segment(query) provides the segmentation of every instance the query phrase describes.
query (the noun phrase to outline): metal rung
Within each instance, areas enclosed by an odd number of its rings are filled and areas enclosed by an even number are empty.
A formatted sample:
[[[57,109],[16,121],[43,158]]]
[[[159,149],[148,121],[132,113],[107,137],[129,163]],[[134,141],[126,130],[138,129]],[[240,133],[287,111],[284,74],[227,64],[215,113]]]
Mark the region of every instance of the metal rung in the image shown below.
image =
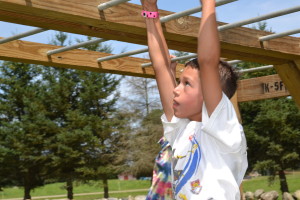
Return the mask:
[[[228,64],[233,65],[243,62],[245,61],[239,60],[233,60],[231,61],[227,61]]]
[[[246,69],[239,70],[240,73],[245,73],[259,71],[270,69],[274,67],[273,65],[266,65],[268,66],[263,66],[254,68]]]
[[[39,28],[36,29],[22,33],[9,37],[5,38],[0,40],[0,44],[6,43],[11,41],[26,37],[32,35],[42,32],[47,31],[47,29]]]
[[[172,20],[182,17],[190,15],[201,11],[202,10],[202,6],[201,6],[187,10],[179,12],[166,16],[160,18],[161,23],[164,23],[169,21]],[[221,0],[216,2],[216,7],[219,6],[220,6],[233,2],[238,0]]]
[[[47,54],[48,56],[59,53],[74,49],[75,49],[85,46],[93,44],[102,42],[107,41],[107,40],[100,38],[98,39],[92,40],[76,44],[68,46],[53,50],[48,51]]]
[[[197,54],[189,54],[189,55],[173,58],[171,60],[171,62],[173,62],[181,60],[189,59],[197,57]],[[152,63],[145,63],[140,66],[143,68],[152,66]]]
[[[111,1],[98,5],[98,9],[101,11],[113,6],[123,3],[128,1],[130,0],[111,0]]]
[[[188,54],[190,55],[182,56],[174,58],[171,59],[171,62],[175,62],[177,61],[189,59],[198,57],[197,56],[197,54]],[[238,60],[231,60],[233,61],[228,61],[227,60],[228,64],[232,65],[243,62],[244,61]],[[152,66],[152,63],[145,63],[140,66],[143,68]]]
[[[268,14],[253,18],[237,22],[220,26],[218,28],[219,31],[223,31],[229,29],[237,27],[242,27],[240,26],[246,25],[260,21],[276,17],[288,14],[295,12],[300,11],[300,6],[295,6],[297,7],[288,8],[290,9],[285,9],[280,11],[274,12]]]
[[[119,58],[128,56],[138,54],[147,52],[150,49],[146,48],[145,48],[143,49],[136,50],[132,51],[126,52],[120,54],[114,55],[109,56],[97,59],[98,62],[101,62],[110,60]]]
[[[161,23],[162,23],[179,18],[185,16],[199,12],[203,9],[202,8],[201,6],[199,7],[188,10],[176,13],[166,16],[160,18]],[[99,58],[98,61],[99,62],[105,61],[117,58],[123,57],[140,53],[143,53],[148,51],[148,47],[146,51],[146,49],[142,49],[116,55],[106,57],[102,58]],[[124,0],[122,1],[112,1],[99,5],[98,8],[101,6],[101,8],[102,10],[114,5],[124,2]],[[220,6],[231,2],[238,1],[236,0],[220,0],[216,2],[216,6]],[[143,67],[151,66],[152,65],[148,63],[143,65],[146,65],[144,66]],[[189,58],[184,58],[186,59],[193,58],[191,57],[187,57]],[[105,4],[109,4],[110,2],[110,6]],[[192,55],[187,55],[190,56]],[[179,58],[174,58],[177,59]]]
[[[263,41],[265,41],[273,39],[282,37],[291,35],[295,34],[300,33],[300,28],[298,29],[296,29],[280,33],[274,34],[269,35],[261,37],[258,39],[262,42]]]

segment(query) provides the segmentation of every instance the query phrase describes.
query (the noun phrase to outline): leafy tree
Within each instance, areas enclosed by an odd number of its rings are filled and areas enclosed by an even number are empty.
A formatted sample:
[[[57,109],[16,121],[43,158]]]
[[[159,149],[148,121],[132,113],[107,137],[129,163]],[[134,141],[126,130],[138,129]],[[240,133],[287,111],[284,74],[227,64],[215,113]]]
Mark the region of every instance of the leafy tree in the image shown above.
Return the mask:
[[[132,159],[131,171],[138,177],[143,176],[151,177],[153,169],[154,164],[154,160],[156,156],[160,150],[160,147],[158,143],[159,139],[163,136],[163,130],[160,118],[162,114],[161,110],[156,109],[151,111],[143,120],[141,126],[137,132],[134,136],[133,143],[131,143]],[[136,147],[132,147],[133,144]]]
[[[130,119],[130,128],[128,133],[123,135],[121,139],[121,146],[126,150],[119,149],[119,160],[121,160],[124,166],[122,171],[125,173],[131,173],[137,176],[151,176],[152,173],[155,156],[159,151],[159,146],[157,143],[163,133],[160,118],[161,112],[158,111],[161,107],[155,80],[145,78],[129,77],[125,79],[125,87],[122,92],[127,95],[122,100],[123,104],[121,106],[122,113],[126,113],[128,119]]]
[[[125,84],[123,84],[127,87],[122,90],[124,90],[123,92],[131,95],[126,95],[122,100],[123,104],[121,105],[121,109],[125,109],[130,112],[132,113],[132,118],[133,116],[136,120],[141,119],[147,115],[154,109],[160,108],[160,104],[157,87],[155,80],[147,78],[135,77],[127,77],[125,80]]]
[[[188,52],[178,51],[173,51],[172,55],[177,56],[175,57],[180,57],[189,55],[189,53]],[[178,63],[183,64],[184,64],[189,60],[191,59],[182,59],[184,60],[179,60]]]

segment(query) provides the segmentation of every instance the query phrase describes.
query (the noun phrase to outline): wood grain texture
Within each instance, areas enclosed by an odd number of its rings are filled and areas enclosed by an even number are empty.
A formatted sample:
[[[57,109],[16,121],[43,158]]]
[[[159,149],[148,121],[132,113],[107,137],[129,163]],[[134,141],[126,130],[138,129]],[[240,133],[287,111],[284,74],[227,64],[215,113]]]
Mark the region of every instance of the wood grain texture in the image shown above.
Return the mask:
[[[287,64],[274,66],[276,67],[275,68],[280,77],[284,82],[289,91],[299,108],[300,106],[300,65],[299,61],[295,61]]]
[[[59,1],[55,0],[0,0],[0,20],[16,23],[80,34],[133,43],[146,45],[146,33],[144,19],[140,15],[141,6],[128,3],[124,3],[99,12],[96,5],[109,0],[84,0],[86,1],[72,0]],[[258,40],[258,37],[270,34],[266,32],[245,28],[234,28],[220,33],[222,56],[231,59],[237,59],[262,63],[267,64],[283,64],[295,59],[300,60],[300,39],[293,37],[287,37],[275,39],[261,44]],[[198,27],[200,21],[197,17],[187,16],[163,24],[165,35],[170,49],[192,52],[196,52]],[[160,10],[160,15],[163,16],[171,14],[171,12]],[[225,23],[219,23],[220,25]]]
[[[152,67],[142,68],[141,63],[148,63],[149,59],[145,59],[130,57],[126,57],[103,62],[99,64],[97,62],[97,58],[112,55],[110,54],[84,50],[73,50],[57,54],[51,56],[47,56],[47,51],[59,48],[61,46],[57,46],[17,40],[0,45],[0,59],[4,60],[35,64],[39,64],[48,66],[68,68],[91,71],[102,73],[109,73],[134,76],[143,77],[154,78],[154,72]],[[289,91],[281,90],[274,92],[271,88],[271,84],[278,82],[278,86],[279,88],[281,79],[276,75],[271,75],[273,76],[262,77],[251,79],[242,80],[238,82],[239,87],[237,93],[232,100],[234,105],[238,102],[249,101],[261,99],[285,96],[289,95]],[[184,66],[178,63],[176,75],[179,77]],[[264,93],[262,83],[269,83],[269,93]],[[292,82],[300,80],[295,77],[292,79],[288,78],[289,84],[293,86]],[[298,89],[300,85],[294,87],[295,95],[299,95]],[[284,68],[279,69],[285,71]],[[285,66],[279,66],[282,67],[287,67]]]
[[[103,62],[99,64],[97,62],[97,58],[103,57],[111,55],[111,54],[97,52],[93,51],[83,50],[73,50],[53,55],[48,57],[46,52],[60,47],[59,46],[49,45],[18,40],[0,45],[0,59],[4,60],[27,63],[35,64],[39,64],[47,66],[70,68],[84,70],[107,73],[112,73],[116,74],[136,76],[143,77],[149,77],[153,78],[154,74],[153,69],[150,67],[144,69],[141,67],[141,63],[146,63],[150,60],[145,59],[130,57],[122,58]]]
[[[238,83],[238,90],[237,94],[238,102],[252,101],[257,100],[272,98],[278,97],[289,96],[290,94],[285,85],[278,75],[276,74],[277,75],[273,75],[261,77],[242,80],[241,79]]]

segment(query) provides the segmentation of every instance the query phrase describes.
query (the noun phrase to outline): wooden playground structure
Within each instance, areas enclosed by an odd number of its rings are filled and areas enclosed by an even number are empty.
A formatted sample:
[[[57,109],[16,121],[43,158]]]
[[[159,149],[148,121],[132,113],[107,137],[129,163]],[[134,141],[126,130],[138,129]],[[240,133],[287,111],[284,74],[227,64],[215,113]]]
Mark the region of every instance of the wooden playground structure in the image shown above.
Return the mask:
[[[151,67],[142,67],[142,64],[149,63],[148,59],[128,57],[136,53],[146,52],[148,48],[113,56],[106,53],[77,49],[75,49],[87,44],[80,44],[65,48],[57,46],[17,40],[27,35],[49,30],[55,30],[102,38],[92,42],[101,42],[107,40],[115,40],[143,45],[147,44],[146,32],[144,20],[140,14],[142,6],[125,2],[129,0],[72,0],[64,1],[50,0],[0,0],[0,20],[13,23],[39,27],[33,31],[8,38],[0,38],[0,59],[4,60],[76,69],[143,77],[155,77]],[[239,81],[239,87],[236,97],[237,102],[249,101],[291,95],[298,106],[300,106],[300,38],[287,36],[299,32],[300,29],[277,34],[241,27],[246,24],[257,22],[269,18],[300,11],[300,6],[290,9],[232,24],[219,23],[221,50],[221,56],[227,60],[237,60],[261,63],[275,68],[278,74]],[[200,21],[197,17],[189,16],[192,12],[199,11],[201,7],[188,12],[176,13],[160,10],[160,14],[166,39],[170,49],[194,53],[197,49],[197,34]],[[219,4],[231,3],[236,0],[221,0]],[[184,67],[179,65],[177,73]]]

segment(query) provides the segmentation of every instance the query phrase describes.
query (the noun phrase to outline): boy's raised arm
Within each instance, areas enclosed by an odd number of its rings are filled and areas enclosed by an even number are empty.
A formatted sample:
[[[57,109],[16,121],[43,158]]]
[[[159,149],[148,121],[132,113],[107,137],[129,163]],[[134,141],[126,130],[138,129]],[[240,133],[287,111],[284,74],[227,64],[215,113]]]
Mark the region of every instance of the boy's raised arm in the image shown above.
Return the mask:
[[[157,83],[164,112],[169,122],[171,120],[174,113],[172,108],[173,102],[173,92],[175,85],[175,81],[171,71],[171,66],[170,55],[168,49],[162,29],[161,24],[159,17],[155,18],[145,18],[147,28],[147,32],[148,44],[150,56],[155,73]],[[157,0],[141,0],[142,6],[144,11],[156,12],[158,11],[157,4]]]
[[[215,0],[201,0],[202,6],[202,16],[198,36],[198,60],[200,67],[200,77],[204,102],[206,106],[209,116],[210,116],[220,101],[222,97],[222,90],[220,80],[219,70],[220,50],[220,44],[218,34],[216,18],[215,9]]]

